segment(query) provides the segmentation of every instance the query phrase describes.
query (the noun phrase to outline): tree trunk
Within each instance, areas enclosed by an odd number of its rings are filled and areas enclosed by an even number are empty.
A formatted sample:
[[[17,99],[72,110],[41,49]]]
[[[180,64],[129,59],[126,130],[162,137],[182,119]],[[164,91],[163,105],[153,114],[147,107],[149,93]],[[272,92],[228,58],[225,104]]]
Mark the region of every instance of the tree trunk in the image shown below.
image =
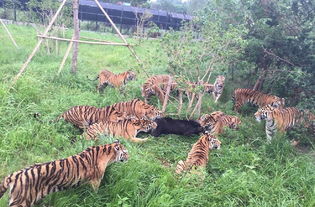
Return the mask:
[[[179,98],[178,96],[179,102],[178,111],[177,115],[180,116],[182,108],[183,102],[183,91],[181,90],[179,90]]]
[[[79,0],[73,0],[73,17],[74,35],[74,40],[79,40],[79,35],[80,31],[79,24],[79,20],[78,15],[79,11]],[[75,74],[77,71],[77,67],[78,49],[78,42],[74,42],[73,45],[73,49],[72,64],[72,68],[71,72]]]
[[[260,75],[255,84],[253,88],[253,90],[257,90],[258,91],[262,90],[265,79],[266,77],[267,71],[266,69],[264,70],[262,75]]]
[[[196,112],[198,113],[196,113],[199,117],[200,115],[202,100],[204,94],[202,93],[198,93],[197,97],[198,97],[197,103],[196,104],[193,110],[190,115],[189,119],[191,119],[195,113]]]
[[[196,95],[193,91],[191,94],[191,97],[190,97],[188,92],[186,92],[187,96],[189,100],[188,106],[186,110],[186,113],[190,113],[188,112],[190,111],[194,101]]]

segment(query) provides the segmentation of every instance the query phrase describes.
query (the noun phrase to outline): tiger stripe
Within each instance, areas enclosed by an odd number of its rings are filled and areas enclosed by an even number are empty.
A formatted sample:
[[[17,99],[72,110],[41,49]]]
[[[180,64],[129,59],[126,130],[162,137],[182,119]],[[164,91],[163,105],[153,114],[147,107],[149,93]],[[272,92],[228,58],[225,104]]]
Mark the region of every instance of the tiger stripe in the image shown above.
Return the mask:
[[[85,128],[90,125],[101,121],[105,121],[110,120],[108,121],[116,122],[122,120],[126,118],[123,112],[120,112],[116,110],[113,106],[108,106],[100,108],[99,108],[92,106],[74,106],[60,115],[57,119],[57,121],[61,119],[63,119],[66,121],[71,123],[76,126],[80,128]]]
[[[209,114],[204,114],[204,115],[200,117],[198,121],[203,128],[211,134],[216,135],[220,134],[224,132],[224,127],[226,127],[226,126],[232,129],[238,129],[238,126],[241,124],[241,120],[237,116],[227,115],[224,113],[220,111],[216,111]]]
[[[275,107],[284,107],[285,103],[285,99],[272,95],[262,93],[262,92],[250,89],[239,88],[235,90],[234,91],[233,97],[232,99],[234,104],[233,109],[234,110],[238,112],[243,105],[249,102],[249,103],[259,106],[257,107],[262,107],[269,104]]]
[[[150,119],[152,120],[163,117],[163,113],[155,107],[146,103],[143,101],[139,99],[132,99],[134,100],[123,102],[117,103],[112,105],[116,110],[120,112],[124,112],[126,116],[130,118],[145,119]]]
[[[218,75],[213,86],[214,87],[213,91],[212,95],[213,93],[213,97],[215,101],[215,104],[221,96],[223,92],[225,81],[225,77],[221,75],[219,77]]]
[[[115,143],[90,147],[78,154],[67,158],[50,162],[39,164],[37,164],[13,173],[4,178],[0,185],[0,199],[6,191],[10,188],[10,192],[9,207],[29,207],[35,204],[35,203],[49,194],[55,192],[79,185],[81,183],[86,182],[91,184],[94,190],[97,190],[104,175],[106,167],[113,162],[124,161],[128,160],[128,153],[124,146],[117,141],[113,142]]]
[[[144,97],[146,104],[149,100],[149,99],[152,95],[156,95],[162,104],[164,102],[164,98],[165,94],[170,78],[173,80],[171,84],[171,91],[175,90],[177,84],[176,83],[173,79],[173,77],[169,75],[154,75],[156,76],[152,76],[146,80],[141,89],[142,93],[142,97]]]
[[[147,141],[147,138],[143,139],[138,138],[136,137],[139,132],[148,132],[152,129],[156,129],[157,125],[154,121],[148,120],[138,120],[132,119],[130,120],[125,120],[118,122],[102,122],[96,123],[87,128],[84,134],[84,137],[88,140],[93,140],[97,139],[99,135],[110,135],[116,137],[124,137],[124,138],[133,142],[143,142]]]
[[[221,145],[221,142],[214,136],[207,133],[207,134],[202,135],[198,140],[193,146],[189,153],[187,159],[184,161],[180,160],[177,165],[176,167],[176,171],[174,171],[178,174],[182,173],[184,171],[188,171],[194,167],[204,167],[206,166],[209,159],[209,151],[213,149],[219,149]]]
[[[136,79],[136,75],[133,71],[129,71],[131,70],[122,73],[116,74],[115,74],[110,71],[106,70],[101,70],[103,71],[100,71],[98,76],[99,82],[97,88],[97,89],[100,93],[107,85],[118,88],[125,84],[129,81],[134,80]]]
[[[302,125],[306,127],[307,128],[312,128],[315,121],[315,115],[309,111],[300,110],[294,107],[278,108],[276,108],[271,105],[266,105],[266,106],[259,108],[257,112],[254,115],[257,121],[259,122],[262,120],[266,120],[265,129],[268,142],[270,142],[277,131],[284,132],[290,128],[291,128],[297,125]]]

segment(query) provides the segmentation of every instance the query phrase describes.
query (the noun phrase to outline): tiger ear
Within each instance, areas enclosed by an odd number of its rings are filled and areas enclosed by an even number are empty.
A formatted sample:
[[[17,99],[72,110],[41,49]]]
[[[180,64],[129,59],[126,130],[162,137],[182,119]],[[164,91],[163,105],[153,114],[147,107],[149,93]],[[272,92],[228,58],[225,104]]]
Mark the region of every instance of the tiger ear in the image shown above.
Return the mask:
[[[120,139],[119,141],[118,139],[113,142],[119,144],[120,144]]]

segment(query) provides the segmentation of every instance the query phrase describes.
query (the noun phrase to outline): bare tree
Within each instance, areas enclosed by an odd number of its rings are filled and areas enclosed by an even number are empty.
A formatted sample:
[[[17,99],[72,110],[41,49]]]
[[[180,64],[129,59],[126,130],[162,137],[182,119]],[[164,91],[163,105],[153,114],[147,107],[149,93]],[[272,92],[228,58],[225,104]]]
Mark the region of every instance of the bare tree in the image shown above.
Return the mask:
[[[134,13],[136,17],[136,30],[135,35],[139,37],[139,41],[141,41],[145,36],[145,32],[144,28],[145,24],[149,21],[148,20],[154,15],[147,10],[145,10],[144,13],[140,13],[136,11]]]

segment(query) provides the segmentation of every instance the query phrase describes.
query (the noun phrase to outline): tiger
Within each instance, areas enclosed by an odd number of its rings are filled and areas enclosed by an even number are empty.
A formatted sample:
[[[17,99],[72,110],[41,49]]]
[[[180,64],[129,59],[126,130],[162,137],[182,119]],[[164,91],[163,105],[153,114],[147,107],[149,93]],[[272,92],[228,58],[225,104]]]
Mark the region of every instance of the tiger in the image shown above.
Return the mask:
[[[210,133],[205,133],[207,134],[202,135],[198,140],[193,146],[188,155],[187,159],[184,161],[180,160],[177,165],[176,170],[176,174],[179,174],[185,171],[191,170],[194,167],[205,167],[208,161],[209,157],[209,150],[216,149],[220,149],[221,143],[215,136],[208,134]]]
[[[96,123],[100,121],[110,121],[115,122],[129,118],[124,114],[126,113],[118,111],[112,106],[108,106],[100,108],[99,108],[92,106],[74,106],[60,115],[59,115],[55,121],[60,121],[58,120],[63,119],[66,121],[71,123],[75,126],[79,128],[83,129],[87,127],[92,124]]]
[[[209,84],[211,83],[201,81],[193,83],[188,81],[187,83],[188,87],[185,91],[188,97],[190,97],[192,94],[191,89],[193,89],[197,86],[203,86],[205,92],[209,94],[212,94],[215,101],[215,103],[216,103],[222,94],[224,87],[225,77],[221,75],[219,76],[217,76],[217,77],[214,84]]]
[[[220,111],[215,111],[210,114],[206,114],[200,117],[198,121],[205,131],[207,131],[211,134],[216,135],[220,134],[224,132],[224,127],[226,126],[232,129],[238,129],[240,124],[241,124],[241,120],[237,116],[227,115],[224,113]]]
[[[234,93],[232,98],[233,104],[234,102],[233,110],[239,112],[240,108],[245,104],[249,102],[260,107],[270,104],[274,107],[284,107],[285,103],[285,99],[273,95],[265,94],[259,91],[248,89],[239,88],[234,90]]]
[[[153,106],[145,103],[145,102],[139,99],[132,99],[134,100],[123,102],[117,103],[112,105],[117,111],[125,113],[125,117],[126,116],[130,118],[145,119],[150,119],[152,120],[163,117],[163,113],[159,110]]]
[[[225,78],[224,76],[220,75],[219,77],[218,75],[216,79],[213,87],[214,87],[212,94],[213,94],[213,99],[214,97],[215,103],[216,103],[222,94],[224,88]]]
[[[144,142],[148,140],[148,138],[142,139],[136,137],[139,132],[148,132],[153,129],[157,129],[157,125],[154,121],[142,119],[135,120],[137,119],[129,119],[124,121],[116,122],[102,122],[96,123],[87,128],[85,134],[84,132],[84,137],[88,140],[93,140],[97,139],[99,135],[110,135],[115,136],[122,137],[133,142],[137,142],[139,143]]]
[[[173,77],[169,75],[154,75],[156,76],[152,76],[146,80],[141,89],[142,93],[142,97],[144,97],[145,101],[145,103],[148,103],[149,99],[152,95],[156,95],[162,104],[164,102],[164,98],[167,88],[170,78],[172,78],[173,79]],[[170,91],[174,91],[175,90],[177,85],[175,81],[175,80],[172,80],[171,85]]]
[[[209,94],[212,94],[213,93],[215,89],[214,90],[214,85],[206,82],[202,85],[204,86],[204,91]]]
[[[98,77],[97,75],[97,79],[99,79],[99,83],[98,84],[97,89],[100,93],[103,89],[103,88],[107,87],[107,85],[118,88],[125,84],[129,81],[134,80],[136,79],[136,75],[133,71],[129,71],[131,70],[119,74],[115,74],[110,71],[106,70],[102,70],[101,72],[100,70]]]
[[[205,114],[203,115],[197,120],[199,124],[203,127],[205,127],[210,124],[213,123],[217,122],[218,118],[224,115],[224,113],[220,111],[219,111],[215,113],[213,112],[212,116],[211,114]]]
[[[192,96],[193,91],[196,87],[197,86],[202,86],[204,91],[209,94],[213,93],[214,89],[214,85],[212,84],[210,84],[206,82],[201,81],[197,82],[191,82],[187,81],[186,84],[187,86],[185,90],[187,96],[190,97]]]
[[[266,106],[259,108],[257,112],[254,115],[257,121],[259,122],[262,120],[266,120],[265,129],[266,133],[267,141],[270,142],[277,131],[277,130],[284,133],[287,129],[294,127],[294,126],[303,124],[307,127],[311,127],[311,122],[314,123],[315,119],[315,115],[308,111],[306,111],[300,110],[294,107],[278,108],[277,108],[272,105],[266,105]]]
[[[221,121],[223,122],[224,126],[228,126],[229,128],[238,130],[239,129],[239,125],[241,125],[241,121],[239,117],[230,115],[225,115],[221,117],[220,120]]]
[[[120,162],[127,161],[129,157],[128,152],[124,146],[117,140],[112,143],[104,145],[90,147],[80,153],[67,158],[40,164],[36,164],[29,167],[13,173],[4,178],[0,185],[0,199],[10,187],[9,194],[10,192],[9,207],[32,207],[35,203],[51,193],[60,191],[80,185],[82,183],[88,183],[92,186],[93,190],[97,192],[104,174],[106,167],[112,163],[122,161]]]

